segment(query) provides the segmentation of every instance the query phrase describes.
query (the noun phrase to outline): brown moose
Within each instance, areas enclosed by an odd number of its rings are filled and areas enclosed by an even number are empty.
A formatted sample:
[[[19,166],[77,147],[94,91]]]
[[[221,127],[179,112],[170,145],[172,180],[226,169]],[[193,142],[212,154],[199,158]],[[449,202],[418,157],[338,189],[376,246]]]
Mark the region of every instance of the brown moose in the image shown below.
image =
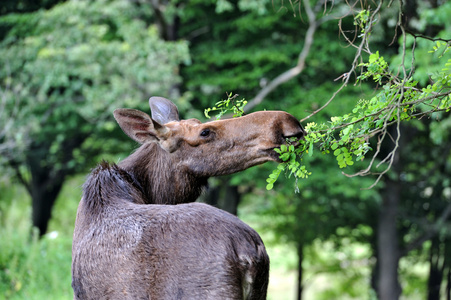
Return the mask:
[[[171,101],[159,97],[153,97],[149,100],[152,117],[140,111],[131,109],[117,109],[113,114],[126,135],[143,145],[118,165],[104,162],[92,171],[83,187],[83,195],[78,208],[72,251],[72,285],[76,299],[265,299],[268,282],[269,260],[262,240],[254,230],[234,216],[224,211],[202,203],[188,203],[195,201],[206,185],[208,177],[234,173],[268,161],[278,161],[278,155],[273,149],[283,144],[288,137],[302,137],[305,133],[298,121],[289,113],[274,111],[257,112],[238,118],[202,123],[195,119],[179,120],[177,108]]]

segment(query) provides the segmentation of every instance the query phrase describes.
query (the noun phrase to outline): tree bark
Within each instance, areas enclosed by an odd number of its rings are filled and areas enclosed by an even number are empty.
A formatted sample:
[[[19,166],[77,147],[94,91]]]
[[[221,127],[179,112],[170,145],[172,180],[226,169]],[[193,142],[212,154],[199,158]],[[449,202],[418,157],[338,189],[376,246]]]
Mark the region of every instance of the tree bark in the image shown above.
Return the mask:
[[[302,265],[304,257],[303,254],[303,244],[301,243],[299,243],[297,247],[298,257],[298,270],[297,289],[297,300],[301,300],[302,299],[303,287],[303,269]]]
[[[38,229],[40,237],[46,233],[51,215],[51,211],[64,182],[65,178],[65,174],[61,173],[55,174],[55,170],[50,166],[46,165],[47,163],[43,158],[47,152],[45,147],[33,147],[31,152],[35,155],[30,155],[27,159],[31,177],[29,184],[29,192],[32,199],[32,226]]]
[[[238,211],[238,206],[241,200],[241,196],[239,192],[238,191],[238,187],[227,184],[224,188],[225,188],[225,195],[221,205],[223,209],[235,215],[237,215]]]
[[[155,22],[157,25],[161,38],[166,41],[176,41],[178,38],[178,31],[180,24],[180,20],[176,13],[172,20],[166,17],[163,10],[169,6],[169,1],[151,0],[149,2],[153,9],[155,17]],[[177,8],[181,4],[175,4]]]
[[[438,236],[433,237],[431,240],[430,256],[429,261],[430,265],[428,283],[428,300],[440,300],[440,289],[443,278],[443,274],[444,268],[442,261],[443,258],[441,252],[441,244]]]
[[[447,300],[451,300],[451,266],[449,267],[448,268],[447,275],[447,279],[446,294],[446,298]]]
[[[69,167],[69,163],[73,158],[73,153],[74,149],[80,148],[88,135],[78,134],[66,139],[61,145],[57,159],[58,165],[52,164],[49,160],[50,155],[51,142],[45,141],[40,143],[36,142],[31,144],[26,160],[30,173],[30,179],[27,183],[22,176],[23,185],[25,185],[32,199],[32,226],[38,228],[40,237],[46,233],[48,227],[48,223],[51,217],[51,211],[67,176],[76,172],[76,168]],[[19,170],[17,175],[21,177]]]
[[[398,300],[401,293],[401,288],[398,279],[398,268],[400,255],[399,242],[397,228],[397,219],[399,206],[401,187],[399,183],[390,179],[386,181],[385,193],[379,215],[378,234],[377,232],[378,243],[377,247],[379,256],[378,261],[379,268],[377,276],[378,276],[378,290],[377,290],[380,300]]]
[[[38,229],[39,235],[40,237],[47,232],[48,224],[51,217],[51,211],[63,184],[63,180],[49,184],[40,185],[38,181],[44,181],[48,178],[43,178],[37,178],[37,182],[31,186],[32,192],[32,225]]]
[[[394,155],[391,168],[392,174],[386,174],[385,179],[385,186],[381,193],[383,198],[379,212],[377,230],[377,249],[378,259],[377,282],[377,293],[380,300],[398,300],[402,291],[398,278],[398,270],[401,251],[399,243],[398,224],[399,209],[401,200],[402,183],[399,179],[402,168],[401,152],[403,151],[403,147],[408,141],[406,137],[409,134],[402,128],[393,127],[389,128],[391,139],[383,143],[381,153],[391,153],[387,155]],[[393,153],[394,142],[399,148]]]
[[[238,190],[237,186],[230,185],[228,177],[223,177],[218,179],[220,180],[216,186],[210,188],[207,194],[204,199],[205,202],[213,206],[217,207],[237,216],[238,206],[241,200],[241,195]]]

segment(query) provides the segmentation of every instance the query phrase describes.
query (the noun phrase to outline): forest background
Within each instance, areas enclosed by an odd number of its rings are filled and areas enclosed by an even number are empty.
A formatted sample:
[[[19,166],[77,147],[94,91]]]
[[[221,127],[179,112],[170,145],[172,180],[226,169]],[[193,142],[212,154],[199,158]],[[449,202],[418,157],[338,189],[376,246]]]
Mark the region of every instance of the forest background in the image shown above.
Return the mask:
[[[280,149],[286,163],[258,166],[236,175],[211,179],[209,193],[200,199],[239,215],[262,235],[271,257],[270,299],[451,299],[451,164],[450,71],[451,3],[444,1],[333,1],[167,0],[25,1],[5,0],[0,8],[0,163],[2,167],[0,189],[0,297],[7,299],[71,299],[70,268],[73,225],[84,177],[101,158],[117,162],[137,147],[120,130],[112,118],[112,111],[120,106],[148,111],[147,100],[151,95],[163,95],[176,103],[183,119],[195,117],[205,121],[204,111],[232,92],[247,100],[246,112],[267,109],[285,110],[302,120],[309,133],[301,149]]]

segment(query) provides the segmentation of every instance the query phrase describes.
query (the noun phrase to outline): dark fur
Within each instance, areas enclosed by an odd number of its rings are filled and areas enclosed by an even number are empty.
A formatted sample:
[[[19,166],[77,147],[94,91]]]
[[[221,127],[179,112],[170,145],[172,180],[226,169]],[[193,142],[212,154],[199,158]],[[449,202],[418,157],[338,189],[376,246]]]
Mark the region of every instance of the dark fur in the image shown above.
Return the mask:
[[[147,204],[176,204],[194,202],[200,195],[207,184],[208,177],[193,176],[183,168],[178,166],[178,161],[169,154],[154,143],[149,143],[140,147],[137,151],[121,162],[120,166],[128,171],[139,180],[142,187],[143,197],[139,198]],[[190,152],[181,150],[181,152]]]
[[[83,196],[78,209],[72,251],[72,283],[75,299],[155,299],[159,300],[188,299],[266,299],[269,271],[269,259],[262,241],[256,232],[233,215],[208,205],[194,202],[201,193],[209,177],[234,173],[265,162],[278,159],[278,155],[273,149],[280,146],[288,136],[302,137],[305,133],[297,120],[286,112],[258,112],[239,118],[202,123],[194,119],[178,121],[177,109],[170,101],[162,98],[150,98],[153,119],[143,112],[130,109],[119,109],[114,112],[116,120],[127,135],[142,145],[138,150],[118,165],[102,163],[92,171],[83,188]],[[203,135],[204,130],[208,130],[209,134]]]
[[[138,177],[118,166],[101,163],[91,174],[84,185],[83,194],[76,221],[81,225],[74,235],[73,256],[73,277],[74,299],[243,299],[243,286],[249,284],[249,299],[265,299],[268,281],[269,259],[259,235],[251,228],[233,215],[205,204],[197,203],[174,205],[144,205],[154,201],[146,196],[151,193],[144,188]]]

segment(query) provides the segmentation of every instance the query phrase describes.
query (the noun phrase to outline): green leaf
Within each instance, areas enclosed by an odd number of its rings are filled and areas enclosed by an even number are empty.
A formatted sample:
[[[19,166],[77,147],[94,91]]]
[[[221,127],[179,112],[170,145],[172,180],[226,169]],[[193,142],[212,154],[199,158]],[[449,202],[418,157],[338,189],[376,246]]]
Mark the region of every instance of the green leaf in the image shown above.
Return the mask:
[[[290,158],[290,154],[288,153],[284,153],[278,157],[284,161],[286,161]]]

